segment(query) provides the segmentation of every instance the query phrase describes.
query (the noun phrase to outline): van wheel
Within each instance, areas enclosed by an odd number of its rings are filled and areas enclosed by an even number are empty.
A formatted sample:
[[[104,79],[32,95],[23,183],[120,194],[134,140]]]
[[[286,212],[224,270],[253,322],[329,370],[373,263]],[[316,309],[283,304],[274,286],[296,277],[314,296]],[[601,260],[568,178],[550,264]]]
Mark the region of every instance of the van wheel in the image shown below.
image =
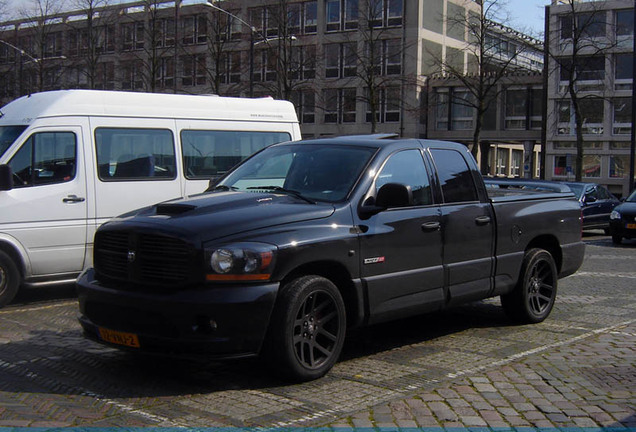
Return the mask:
[[[314,275],[299,277],[283,286],[273,312],[269,333],[263,351],[265,358],[277,373],[287,379],[295,381],[306,381],[316,379],[324,375],[333,367],[341,352],[346,332],[346,314],[343,300],[336,286],[326,278]]]
[[[520,277],[515,288],[511,293],[501,296],[502,305],[507,315],[513,320],[524,323],[536,323],[541,322],[547,318],[551,311],[556,300],[558,274],[552,255],[545,250],[536,248],[526,252],[523,259]]]
[[[0,307],[1,307],[9,303],[16,295],[20,281],[18,270],[13,260],[4,252],[0,250]]]

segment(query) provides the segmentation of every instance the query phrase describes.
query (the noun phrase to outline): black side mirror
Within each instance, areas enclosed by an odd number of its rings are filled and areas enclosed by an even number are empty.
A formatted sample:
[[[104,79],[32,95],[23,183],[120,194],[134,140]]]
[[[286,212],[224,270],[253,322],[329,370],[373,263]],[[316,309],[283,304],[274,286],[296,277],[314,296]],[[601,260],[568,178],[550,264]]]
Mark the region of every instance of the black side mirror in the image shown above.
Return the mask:
[[[14,185],[13,178],[13,174],[10,166],[4,164],[0,166],[0,191],[7,191],[13,189]]]
[[[584,203],[589,204],[596,202],[597,200],[594,196],[588,195],[586,195],[584,199]]]
[[[408,207],[413,205],[413,197],[411,187],[400,183],[387,183],[380,188],[375,199],[375,203],[373,204],[366,202],[359,208],[359,214],[362,219],[366,219],[389,208],[400,207]]]

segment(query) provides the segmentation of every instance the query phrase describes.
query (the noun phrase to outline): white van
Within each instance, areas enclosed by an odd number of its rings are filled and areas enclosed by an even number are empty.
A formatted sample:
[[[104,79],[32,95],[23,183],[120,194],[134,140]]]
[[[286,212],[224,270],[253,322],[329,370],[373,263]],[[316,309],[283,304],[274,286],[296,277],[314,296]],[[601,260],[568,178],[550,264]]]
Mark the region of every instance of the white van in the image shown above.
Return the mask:
[[[91,265],[93,236],[98,226],[110,218],[128,211],[162,201],[205,191],[211,178],[221,175],[235,164],[269,144],[301,138],[296,114],[292,103],[267,98],[257,99],[230,98],[206,95],[183,95],[84,90],[61,90],[34,94],[20,98],[0,108],[0,307],[12,300],[20,285],[41,285],[71,282],[86,267]]]

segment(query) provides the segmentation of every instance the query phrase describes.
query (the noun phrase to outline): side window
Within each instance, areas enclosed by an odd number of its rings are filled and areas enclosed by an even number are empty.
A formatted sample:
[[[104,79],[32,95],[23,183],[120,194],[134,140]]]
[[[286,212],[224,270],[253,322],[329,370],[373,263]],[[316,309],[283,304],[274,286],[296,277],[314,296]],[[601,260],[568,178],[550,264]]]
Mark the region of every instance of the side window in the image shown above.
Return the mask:
[[[234,166],[254,153],[271,144],[291,140],[289,133],[273,132],[213,131],[209,130],[183,130],[181,135],[184,170],[187,179],[208,179],[213,176],[218,176],[225,173]]]
[[[14,184],[16,188],[66,182],[73,180],[76,174],[76,138],[73,132],[42,132],[31,135],[8,163],[14,174]]]
[[[402,151],[391,155],[378,175],[375,182],[376,194],[382,185],[389,183],[400,183],[410,186],[413,194],[414,205],[428,205],[432,204],[432,199],[429,178],[420,151],[415,149]]]
[[[478,201],[476,189],[471,171],[464,158],[460,153],[454,150],[432,149],[431,152],[437,171],[438,179],[439,179],[445,203]]]
[[[176,178],[176,167],[173,135],[170,130],[150,129],[98,128],[95,132],[96,149],[99,179],[103,181],[138,180],[168,180]]]

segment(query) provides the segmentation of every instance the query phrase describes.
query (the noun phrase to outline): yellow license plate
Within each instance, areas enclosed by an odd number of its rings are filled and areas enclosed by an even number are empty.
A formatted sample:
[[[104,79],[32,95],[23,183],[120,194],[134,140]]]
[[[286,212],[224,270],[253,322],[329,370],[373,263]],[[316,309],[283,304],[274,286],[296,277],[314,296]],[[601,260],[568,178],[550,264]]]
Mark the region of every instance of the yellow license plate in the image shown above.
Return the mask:
[[[115,344],[138,348],[140,347],[138,336],[136,334],[112,330],[99,327],[99,334],[102,340]]]
[[[636,229],[636,223],[628,223],[627,225],[626,223],[626,228],[629,229]]]

